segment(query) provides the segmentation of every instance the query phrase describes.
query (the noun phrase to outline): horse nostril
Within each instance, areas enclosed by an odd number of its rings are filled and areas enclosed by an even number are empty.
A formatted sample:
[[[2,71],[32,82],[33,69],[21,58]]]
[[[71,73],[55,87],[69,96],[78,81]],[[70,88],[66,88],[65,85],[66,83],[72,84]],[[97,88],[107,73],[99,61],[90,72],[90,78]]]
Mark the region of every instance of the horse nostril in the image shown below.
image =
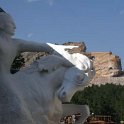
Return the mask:
[[[64,98],[66,94],[66,92],[63,92],[62,94],[62,98]]]

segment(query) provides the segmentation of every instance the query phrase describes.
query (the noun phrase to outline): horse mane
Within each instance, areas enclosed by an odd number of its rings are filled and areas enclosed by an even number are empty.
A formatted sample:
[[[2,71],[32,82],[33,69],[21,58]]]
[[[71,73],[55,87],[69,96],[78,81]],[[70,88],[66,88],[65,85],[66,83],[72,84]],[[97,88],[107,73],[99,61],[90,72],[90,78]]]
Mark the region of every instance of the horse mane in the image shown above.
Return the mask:
[[[37,71],[43,73],[50,73],[56,70],[60,67],[64,66],[64,67],[68,68],[73,66],[73,64],[71,63],[63,57],[56,55],[46,55],[48,56],[44,56],[39,59],[34,61],[31,65],[23,69],[24,71],[24,72],[28,73],[32,73]]]

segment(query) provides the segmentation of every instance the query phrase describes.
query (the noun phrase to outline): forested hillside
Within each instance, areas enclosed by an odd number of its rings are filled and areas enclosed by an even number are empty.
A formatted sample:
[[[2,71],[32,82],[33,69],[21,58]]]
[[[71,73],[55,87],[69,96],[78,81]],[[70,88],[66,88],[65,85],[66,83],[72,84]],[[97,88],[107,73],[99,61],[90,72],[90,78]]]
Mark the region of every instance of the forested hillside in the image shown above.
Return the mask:
[[[88,87],[86,88],[82,91],[77,92],[74,96],[71,101],[72,103],[81,104],[85,104],[89,105],[91,113],[94,113],[96,115],[111,115],[114,121],[124,120],[124,86],[119,85],[107,84],[105,85],[98,86],[96,85],[91,86],[93,87]]]

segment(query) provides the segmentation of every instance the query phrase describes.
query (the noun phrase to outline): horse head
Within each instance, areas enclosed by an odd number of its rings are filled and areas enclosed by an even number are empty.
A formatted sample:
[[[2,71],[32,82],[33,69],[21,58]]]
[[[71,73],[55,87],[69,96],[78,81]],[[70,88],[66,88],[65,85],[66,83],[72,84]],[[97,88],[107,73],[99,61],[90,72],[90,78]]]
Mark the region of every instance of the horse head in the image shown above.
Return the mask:
[[[78,66],[80,66],[81,67],[79,62],[77,65],[77,67],[76,66],[72,66],[74,67],[68,69],[65,73],[64,81],[63,82],[61,86],[57,92],[58,98],[63,102],[70,102],[70,101],[72,97],[77,91],[85,89],[83,88],[89,84],[89,83],[93,78],[95,74],[95,71],[93,67],[93,61],[87,57],[83,55],[83,58],[79,57],[80,59],[77,60],[81,60],[82,68],[79,68]]]

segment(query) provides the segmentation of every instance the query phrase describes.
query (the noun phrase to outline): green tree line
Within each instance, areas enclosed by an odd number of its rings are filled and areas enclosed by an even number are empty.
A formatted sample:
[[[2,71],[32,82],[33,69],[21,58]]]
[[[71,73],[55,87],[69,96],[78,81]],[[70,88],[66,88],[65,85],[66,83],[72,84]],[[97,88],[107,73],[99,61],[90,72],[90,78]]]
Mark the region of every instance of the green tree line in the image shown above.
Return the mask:
[[[91,86],[93,87],[88,87],[86,88],[82,91],[77,92],[73,97],[71,101],[72,103],[79,104],[85,104],[89,105],[91,113],[94,113],[96,115],[111,115],[113,120],[117,122],[117,121],[124,120],[124,86],[111,84],[107,84],[105,85],[98,86],[96,85]]]

